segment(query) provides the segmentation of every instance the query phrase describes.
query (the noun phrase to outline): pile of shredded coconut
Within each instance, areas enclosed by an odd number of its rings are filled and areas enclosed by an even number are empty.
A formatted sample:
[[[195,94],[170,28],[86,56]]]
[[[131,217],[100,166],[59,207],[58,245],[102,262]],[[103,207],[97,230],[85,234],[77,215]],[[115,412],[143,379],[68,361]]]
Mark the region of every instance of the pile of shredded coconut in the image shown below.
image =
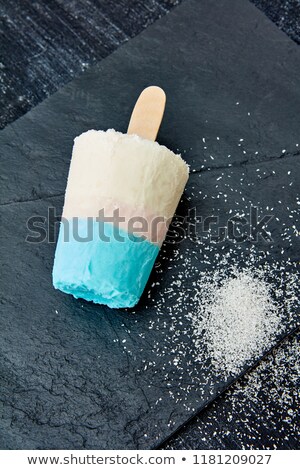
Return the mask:
[[[282,329],[282,312],[271,289],[271,285],[264,278],[265,274],[263,270],[247,268],[239,271],[234,267],[229,274],[221,270],[200,276],[197,288],[195,310],[189,314],[194,328],[195,344],[199,353],[199,360],[204,359],[201,353],[205,347],[211,359],[213,367],[221,372],[225,376],[238,374],[247,361],[256,359],[272,346],[275,335],[279,334]]]

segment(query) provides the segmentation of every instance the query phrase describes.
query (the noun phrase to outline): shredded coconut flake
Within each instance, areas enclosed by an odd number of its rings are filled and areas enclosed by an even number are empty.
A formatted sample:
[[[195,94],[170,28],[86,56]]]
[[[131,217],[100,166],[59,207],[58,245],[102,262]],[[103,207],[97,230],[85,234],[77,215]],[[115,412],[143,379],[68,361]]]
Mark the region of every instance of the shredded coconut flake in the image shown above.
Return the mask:
[[[238,374],[247,361],[258,358],[264,351],[272,346],[274,339],[274,335],[282,331],[281,320],[282,313],[270,286],[264,278],[265,274],[263,270],[249,268],[239,271],[234,267],[231,272],[227,274],[222,270],[200,276],[197,287],[198,292],[195,311],[191,312],[190,316],[194,328],[195,344],[199,353],[198,361],[203,359],[203,348],[206,347],[208,353],[211,358],[212,366],[226,376]]]

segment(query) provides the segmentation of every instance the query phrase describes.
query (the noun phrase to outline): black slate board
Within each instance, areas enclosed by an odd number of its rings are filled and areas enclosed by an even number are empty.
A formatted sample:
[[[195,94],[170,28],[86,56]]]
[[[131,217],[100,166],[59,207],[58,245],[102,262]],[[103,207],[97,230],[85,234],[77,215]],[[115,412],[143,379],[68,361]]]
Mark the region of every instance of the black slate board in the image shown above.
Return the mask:
[[[281,221],[290,222],[284,206],[295,207],[295,194],[290,186],[297,187],[299,156],[297,144],[298,128],[297,121],[300,99],[297,83],[300,69],[300,60],[296,47],[252,6],[245,1],[188,1],[135,39],[0,133],[2,168],[1,176],[2,264],[1,330],[3,335],[0,364],[4,379],[1,394],[3,421],[0,437],[0,448],[149,448],[157,445],[235,380],[222,381],[207,368],[194,362],[192,338],[184,333],[189,326],[184,308],[180,314],[184,326],[176,337],[169,328],[179,320],[172,315],[172,300],[166,300],[166,310],[156,307],[162,300],[161,294],[182,271],[178,256],[195,252],[194,242],[189,239],[175,246],[165,245],[156,269],[149,282],[150,300],[146,292],[136,312],[115,311],[75,300],[52,289],[50,278],[55,244],[30,245],[24,241],[27,233],[26,220],[33,214],[46,215],[49,205],[61,210],[73,138],[85,129],[114,127],[125,132],[132,106],[140,90],[152,82],[165,87],[169,101],[159,141],[174,149],[179,148],[193,170],[184,200],[177,211],[183,214],[190,205],[199,207],[203,214],[224,213],[237,202],[241,208],[251,202],[266,206],[276,204],[276,213]],[[271,258],[297,258],[297,239],[282,241],[282,225],[272,225],[274,244],[267,247]],[[216,200],[216,179],[224,173],[231,176],[232,188],[241,191],[240,182],[245,169],[250,182],[256,183],[238,196],[234,192],[225,205]],[[185,346],[186,354],[182,364],[183,373],[174,364],[173,344]],[[278,207],[278,188],[286,187],[282,198],[285,205]],[[193,260],[197,269],[201,269],[201,250]],[[295,319],[286,325],[285,335],[297,325]],[[199,188],[209,196],[204,204]],[[257,168],[267,177],[257,178]],[[287,167],[292,169],[292,177],[287,174]],[[287,253],[281,256],[281,245]],[[161,285],[150,288],[157,281]]]

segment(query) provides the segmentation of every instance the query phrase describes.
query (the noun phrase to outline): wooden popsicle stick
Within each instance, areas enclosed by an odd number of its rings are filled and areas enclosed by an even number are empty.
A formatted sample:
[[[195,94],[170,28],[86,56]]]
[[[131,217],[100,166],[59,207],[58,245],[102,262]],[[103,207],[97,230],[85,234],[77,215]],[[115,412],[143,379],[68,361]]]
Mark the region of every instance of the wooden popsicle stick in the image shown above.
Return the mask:
[[[135,134],[145,139],[155,141],[163,117],[166,101],[166,96],[164,91],[159,87],[155,86],[151,86],[144,89],[140,95],[136,103],[132,113],[127,132],[129,134]]]

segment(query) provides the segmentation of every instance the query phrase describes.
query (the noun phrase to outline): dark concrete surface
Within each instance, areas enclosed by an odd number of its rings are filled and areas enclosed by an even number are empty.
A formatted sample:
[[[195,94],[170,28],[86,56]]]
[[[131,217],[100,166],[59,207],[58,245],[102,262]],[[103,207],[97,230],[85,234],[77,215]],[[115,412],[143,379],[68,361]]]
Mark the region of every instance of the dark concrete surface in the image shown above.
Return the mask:
[[[49,0],[45,3],[24,1],[15,2],[1,1],[1,57],[0,61],[1,105],[1,128],[5,126],[27,111],[76,75],[110,53],[175,6],[177,1],[123,2],[62,2]],[[239,383],[243,384],[257,373],[265,385],[262,389],[259,399],[264,405],[264,419],[258,423],[256,412],[258,407],[251,400],[243,399],[243,410],[237,409],[235,389],[242,393],[240,385],[233,386],[230,392],[218,400],[167,444],[167,448],[255,448],[264,447],[297,448],[297,422],[293,427],[286,418],[287,410],[275,396],[270,402],[268,395],[276,367],[276,354],[280,355],[282,365],[285,356],[286,367],[280,367],[280,382],[283,394],[292,396],[292,402],[289,409],[294,410],[299,407],[299,396],[295,391],[297,387],[295,383],[295,363],[289,359],[297,337],[285,342],[274,356],[274,360],[266,359],[266,367],[261,370],[251,372],[249,377]],[[299,41],[299,27],[298,20],[299,2],[270,2],[254,1],[261,9],[296,41]],[[6,442],[7,447],[22,447],[22,439],[18,433],[13,432]],[[22,410],[15,405],[15,422],[22,416]],[[283,430],[275,430],[273,422],[283,422]],[[83,445],[84,439],[77,435],[77,442],[78,448]],[[41,188],[37,187],[33,197],[43,194]],[[66,443],[72,442],[72,438],[67,436]],[[29,444],[36,445],[34,438]],[[273,153],[276,156],[276,142]],[[53,356],[53,361],[58,364],[57,359]],[[291,132],[294,125],[291,119]],[[10,194],[7,202],[12,200]],[[216,416],[220,417],[216,424]]]

